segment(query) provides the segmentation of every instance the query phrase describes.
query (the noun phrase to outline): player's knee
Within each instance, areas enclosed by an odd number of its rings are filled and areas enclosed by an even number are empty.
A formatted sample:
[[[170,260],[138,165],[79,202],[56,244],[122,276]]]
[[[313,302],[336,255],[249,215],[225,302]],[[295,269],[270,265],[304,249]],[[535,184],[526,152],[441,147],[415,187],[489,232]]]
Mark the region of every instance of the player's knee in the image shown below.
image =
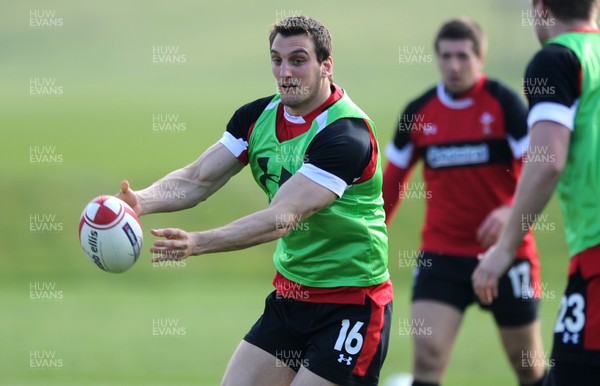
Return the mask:
[[[444,368],[446,355],[442,345],[432,339],[428,340],[421,340],[415,341],[415,370],[420,373],[424,373],[439,372]]]

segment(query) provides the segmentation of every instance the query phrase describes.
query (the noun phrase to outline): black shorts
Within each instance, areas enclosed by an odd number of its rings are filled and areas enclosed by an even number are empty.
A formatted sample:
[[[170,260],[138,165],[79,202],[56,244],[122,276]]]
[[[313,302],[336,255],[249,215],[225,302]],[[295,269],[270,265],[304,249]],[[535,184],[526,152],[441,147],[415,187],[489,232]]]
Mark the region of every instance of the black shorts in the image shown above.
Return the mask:
[[[274,290],[266,299],[264,312],[246,336],[244,340],[272,354],[275,358],[274,366],[285,366],[297,371],[302,365],[314,373],[332,382],[344,385],[377,385],[379,381],[379,374],[387,353],[391,320],[392,302],[382,307],[367,297],[364,305],[303,302],[281,297]]]
[[[562,298],[557,320],[554,327],[554,337],[552,357],[556,368],[556,374],[567,373],[571,367],[578,368],[588,366],[595,368],[596,372],[595,384],[600,386],[600,247],[594,247],[574,256],[570,262],[567,287]],[[556,383],[562,385],[566,383]]]
[[[549,369],[545,379],[544,386],[598,386],[600,383],[600,367],[598,366],[575,364],[577,363],[560,363],[558,364],[551,362],[556,366]]]
[[[472,303],[477,302],[481,308],[491,311],[498,326],[503,327],[520,327],[531,323],[538,318],[539,298],[535,296],[533,288],[540,289],[538,272],[533,272],[530,261],[525,259],[515,259],[511,268],[499,281],[499,295],[490,306],[481,304],[475,294],[472,286],[471,277],[479,262],[477,258],[436,254],[427,252],[421,252],[418,257],[418,264],[414,274],[413,291],[412,301],[423,300],[432,300],[455,306],[461,313]]]

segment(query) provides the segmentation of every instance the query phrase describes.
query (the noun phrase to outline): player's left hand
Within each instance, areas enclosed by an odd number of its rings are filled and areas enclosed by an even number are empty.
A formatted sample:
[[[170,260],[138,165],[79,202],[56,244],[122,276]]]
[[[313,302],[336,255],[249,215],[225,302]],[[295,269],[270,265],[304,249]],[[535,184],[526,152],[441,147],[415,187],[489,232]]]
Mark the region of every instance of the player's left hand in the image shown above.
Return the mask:
[[[503,227],[509,216],[511,207],[504,205],[495,209],[491,212],[488,215],[479,227],[476,234],[477,241],[484,247],[488,248],[495,244],[499,238]]]
[[[479,255],[480,261],[472,276],[472,282],[475,293],[482,303],[487,305],[491,304],[498,295],[498,285],[500,277],[508,270],[513,260],[512,254],[502,249],[498,245],[494,245],[483,254]]]
[[[192,254],[195,245],[192,234],[180,229],[174,228],[167,228],[165,229],[154,229],[150,231],[154,236],[166,238],[164,239],[159,239],[155,241],[151,250],[153,254],[152,262],[166,261],[171,260],[183,260]]]

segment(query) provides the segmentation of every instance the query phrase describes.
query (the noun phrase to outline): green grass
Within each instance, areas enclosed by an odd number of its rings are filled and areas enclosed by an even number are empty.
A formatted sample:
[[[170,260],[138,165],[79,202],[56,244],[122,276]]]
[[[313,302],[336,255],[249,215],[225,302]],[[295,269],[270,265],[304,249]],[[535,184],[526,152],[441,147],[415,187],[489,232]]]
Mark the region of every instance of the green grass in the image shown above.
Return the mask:
[[[206,148],[219,139],[233,111],[246,102],[275,92],[270,72],[266,33],[280,10],[313,15],[327,23],[334,36],[335,79],[376,122],[382,146],[391,138],[395,119],[408,100],[438,81],[435,64],[399,65],[399,46],[423,46],[426,54],[433,54],[431,42],[439,22],[460,14],[476,17],[488,32],[490,44],[486,72],[517,89],[526,63],[538,46],[531,30],[521,26],[521,13],[529,5],[515,1],[452,0],[437,3],[381,1],[375,5],[358,1],[283,3],[271,0],[256,4],[245,2],[121,2],[79,3],[60,0],[50,4],[27,1],[3,5],[0,38],[4,56],[0,64],[0,125],[3,135],[0,170],[4,182],[0,245],[0,385],[218,385],[233,349],[262,311],[264,298],[271,289],[273,243],[243,251],[190,258],[182,268],[152,268],[147,248],[152,241],[149,228],[175,226],[190,230],[210,229],[266,206],[266,199],[246,170],[208,202],[187,212],[143,217],[147,249],[133,269],[121,275],[106,274],[88,262],[77,242],[77,225],[82,208],[93,196],[116,193],[120,180],[127,177],[135,188],[143,188],[164,174],[195,159]],[[515,385],[489,315],[471,308],[458,339],[444,385]],[[411,271],[398,267],[398,251],[418,249],[424,202],[406,201],[390,231],[390,265],[396,296],[390,351],[382,376],[411,371],[411,341],[398,333],[398,319],[408,317]],[[553,202],[547,210],[558,231],[538,236],[543,265],[543,280],[556,297],[545,300],[541,312],[545,347],[550,350],[551,332],[565,278],[567,261],[558,206]],[[64,21],[63,28],[42,30],[29,28],[29,10],[53,9]],[[153,65],[152,46],[178,46],[187,57],[185,65]],[[65,92],[58,97],[29,96],[29,79],[37,77],[55,78]],[[152,130],[152,114],[178,114],[187,127],[182,133],[157,133]],[[53,146],[64,162],[55,165],[29,163],[30,146]],[[52,351],[64,364],[59,368],[30,368],[29,352],[38,350]],[[30,215],[51,214],[63,229],[55,233],[37,233],[30,230]],[[187,334],[176,337],[152,335],[153,319],[175,319]],[[63,295],[59,300],[31,300],[28,292],[31,283],[50,283]]]

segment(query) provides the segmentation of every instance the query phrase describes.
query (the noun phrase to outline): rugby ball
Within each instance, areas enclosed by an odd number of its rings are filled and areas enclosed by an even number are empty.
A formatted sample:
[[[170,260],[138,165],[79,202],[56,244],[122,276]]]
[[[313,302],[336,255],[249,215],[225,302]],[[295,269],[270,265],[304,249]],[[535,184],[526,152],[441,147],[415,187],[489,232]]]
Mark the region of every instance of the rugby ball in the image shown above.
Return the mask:
[[[105,271],[115,273],[123,272],[130,268],[137,260],[141,251],[143,240],[143,233],[140,221],[131,207],[119,198],[107,195],[103,195],[94,199],[86,205],[81,216],[79,226],[79,237],[81,246],[88,257],[96,266]]]

